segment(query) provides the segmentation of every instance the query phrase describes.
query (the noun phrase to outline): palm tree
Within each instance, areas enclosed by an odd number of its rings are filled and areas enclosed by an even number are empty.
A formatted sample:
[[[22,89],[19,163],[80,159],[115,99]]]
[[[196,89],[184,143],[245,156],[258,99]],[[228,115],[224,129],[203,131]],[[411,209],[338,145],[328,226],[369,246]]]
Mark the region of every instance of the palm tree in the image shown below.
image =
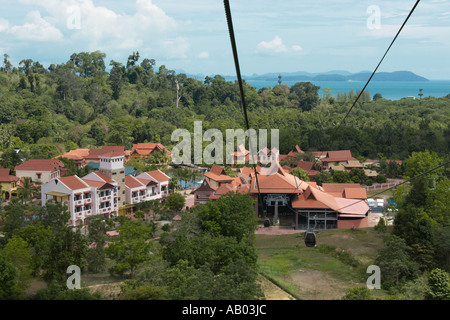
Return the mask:
[[[183,168],[182,171],[182,178],[184,182],[184,188],[187,188],[187,183],[191,178],[191,170],[187,168]]]
[[[201,172],[196,170],[192,170],[191,173],[191,177],[190,177],[193,182],[194,185],[197,181],[198,179],[199,181],[202,177],[203,176]]]
[[[31,178],[27,177],[24,177],[20,184],[20,185],[17,190],[18,195],[19,199],[21,199],[23,205],[26,201],[27,202],[32,200],[32,196],[40,191],[40,187],[38,186],[42,183],[38,181],[34,182],[33,182]]]
[[[21,182],[21,183],[17,191],[19,199],[21,199],[22,203],[23,204],[31,199],[33,192],[33,187],[31,178],[27,177],[25,177]]]

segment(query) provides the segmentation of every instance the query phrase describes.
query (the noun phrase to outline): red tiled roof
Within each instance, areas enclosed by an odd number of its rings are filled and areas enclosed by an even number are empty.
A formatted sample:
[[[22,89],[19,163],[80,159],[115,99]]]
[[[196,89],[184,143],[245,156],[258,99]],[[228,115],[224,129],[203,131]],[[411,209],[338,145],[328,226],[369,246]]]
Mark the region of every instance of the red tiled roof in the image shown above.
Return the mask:
[[[295,168],[300,168],[308,172],[309,171],[311,170],[314,164],[313,162],[309,162],[301,160],[300,160]]]
[[[225,173],[225,172],[224,168],[221,167],[215,164],[213,164],[213,165],[209,171],[210,172],[216,175],[226,174]]]
[[[196,188],[191,191],[191,194],[193,194],[197,191],[212,191],[216,190],[216,187],[213,187],[207,179],[204,179],[202,183],[199,187]]]
[[[240,173],[244,175],[249,177],[250,176],[254,174],[254,169],[249,167],[245,167],[245,166],[239,169]],[[260,166],[256,166],[256,172],[260,172],[261,171],[261,167]]]
[[[76,150],[71,150],[67,153],[60,156],[58,156],[55,158],[61,157],[77,160],[85,159],[89,154],[90,149],[74,149]]]
[[[225,182],[234,180],[234,178],[229,176],[225,174],[225,170],[221,167],[214,164],[213,165],[210,170],[206,174],[205,172],[204,176],[212,180],[221,182]]]
[[[115,181],[111,179],[103,173],[99,171],[94,172],[92,173],[96,175],[100,178],[106,182],[111,184],[115,184],[116,183]]]
[[[98,157],[113,157],[124,156],[125,154],[125,152],[116,151],[112,151],[110,152],[106,152],[108,153],[98,155]]]
[[[100,188],[106,184],[106,182],[97,181],[85,179],[82,179],[85,183],[92,187],[95,187],[99,189]]]
[[[344,198],[359,199],[366,199],[367,197],[367,193],[365,188],[345,188],[344,191]]]
[[[360,184],[354,183],[323,183],[322,187],[323,187],[324,191],[328,193],[338,197],[358,199],[363,199],[367,198],[366,188],[361,188]]]
[[[305,182],[283,170],[281,166],[277,162],[278,170],[276,173],[270,175],[260,174],[258,176],[258,184],[257,186],[255,178],[256,177],[252,177],[250,188],[250,193],[258,193],[258,186],[259,184],[259,189],[261,193],[299,193],[304,191],[308,186]]]
[[[343,192],[345,188],[361,188],[360,184],[354,183],[323,183],[322,185],[323,189],[327,192]]]
[[[212,199],[217,199],[221,196],[226,194],[231,191],[235,191],[237,188],[237,187],[230,184],[223,184],[215,190],[213,194],[211,194],[209,198]]]
[[[8,168],[0,168],[0,182],[11,182],[18,181],[19,179],[19,178],[13,175],[10,175],[10,169]]]
[[[369,208],[367,204],[364,201],[352,199],[347,199],[333,196],[328,193],[312,187],[309,187],[304,193],[296,197],[292,202],[292,208],[328,208],[333,210],[341,214],[344,214],[352,216],[364,216],[368,212]]]
[[[42,172],[45,171],[49,171],[51,172],[56,171],[63,167],[64,167],[64,165],[60,160],[52,159],[31,159],[24,161],[22,164],[15,167],[15,171],[21,170],[26,171],[38,171]]]
[[[150,185],[157,185],[157,183],[155,181],[147,179],[137,178],[136,179],[142,183],[147,186]]]
[[[146,156],[152,153],[155,149],[161,151],[165,149],[168,155],[171,156],[171,152],[160,143],[136,143],[138,144],[134,144],[132,148],[131,153],[132,154],[136,153],[143,156]]]
[[[334,151],[327,151],[325,157],[320,160],[323,162],[335,162],[353,160],[357,160],[356,158],[352,157],[351,152],[350,150],[338,150]]]
[[[104,156],[111,153],[112,154],[116,154],[125,155],[124,146],[103,146],[99,149],[89,149],[89,153],[86,157],[86,158],[93,159],[98,159],[99,156]]]
[[[152,170],[154,171],[145,172],[157,181],[160,182],[164,182],[170,180],[170,177],[163,173],[162,171],[158,170]]]
[[[70,189],[73,190],[81,189],[89,187],[89,185],[80,178],[78,176],[74,175],[75,176],[61,177],[57,178],[57,180],[58,180]]]
[[[82,148],[68,151],[70,152],[57,157],[62,157],[70,159],[78,160],[85,159],[94,160],[98,160],[100,155],[101,156],[107,155],[111,153],[115,154],[116,153],[121,155],[125,155],[124,146],[103,146],[98,149],[92,149]]]
[[[134,177],[130,175],[126,175],[128,176],[125,176],[125,183],[126,187],[131,188],[133,188],[142,187],[146,185],[144,184],[140,181]]]

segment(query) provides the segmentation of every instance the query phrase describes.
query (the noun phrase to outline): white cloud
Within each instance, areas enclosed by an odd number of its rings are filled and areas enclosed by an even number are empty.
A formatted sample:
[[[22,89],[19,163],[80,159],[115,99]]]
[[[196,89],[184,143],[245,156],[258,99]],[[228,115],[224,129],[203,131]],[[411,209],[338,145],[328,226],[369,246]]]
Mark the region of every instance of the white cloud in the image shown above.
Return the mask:
[[[0,18],[0,32],[7,32],[9,29],[9,24],[7,20]]]
[[[268,42],[264,41],[260,42],[257,46],[257,50],[260,52],[267,53],[281,53],[286,52],[288,51],[287,47],[283,44],[283,40],[278,36],[275,36],[275,38]]]
[[[40,8],[39,11],[30,12],[24,25],[9,26],[10,33],[17,39],[43,41],[64,39],[67,45],[79,44],[79,51],[92,51],[97,50],[108,52],[115,50],[132,50],[147,49],[158,43],[163,43],[168,38],[174,38],[173,32],[178,28],[177,23],[162,10],[150,0],[135,0],[135,12],[127,13],[117,12],[104,6],[97,5],[91,0],[51,0],[47,1],[33,0],[21,0],[22,4]],[[6,24],[0,20],[0,31],[9,27],[6,20]],[[48,16],[43,19],[40,15],[45,12]],[[172,40],[167,40],[166,46],[169,46]],[[160,53],[152,52],[152,54],[158,55]],[[165,47],[161,51],[166,52]],[[186,49],[182,46],[185,54]]]
[[[438,42],[447,43],[449,42],[448,34],[450,33],[450,27],[446,26],[442,27],[438,26],[414,25],[406,25],[398,37],[412,39],[425,39]],[[368,36],[376,38],[393,38],[397,33],[400,27],[397,25],[393,25],[381,24],[380,29],[375,29],[371,30],[367,29],[360,33],[363,36]]]
[[[209,57],[209,53],[204,51],[205,52],[201,52],[199,55],[199,58],[204,59],[210,58]]]
[[[283,42],[283,41],[279,36],[275,36],[275,38],[268,42],[264,41],[260,42],[257,46],[257,52],[259,53],[272,55],[275,54],[279,54],[298,53],[302,51],[303,50],[301,46],[297,45],[292,45],[291,47],[287,47]]]
[[[169,39],[162,41],[162,55],[163,53],[165,59],[186,59],[187,57],[187,53],[190,47],[189,44],[185,38],[181,37],[178,37],[173,39]]]
[[[18,26],[13,26],[7,30],[9,32],[16,37],[16,39],[22,40],[37,41],[58,41],[63,39],[63,35],[59,29],[58,29],[42,18],[39,11],[32,11],[27,15],[25,24]]]

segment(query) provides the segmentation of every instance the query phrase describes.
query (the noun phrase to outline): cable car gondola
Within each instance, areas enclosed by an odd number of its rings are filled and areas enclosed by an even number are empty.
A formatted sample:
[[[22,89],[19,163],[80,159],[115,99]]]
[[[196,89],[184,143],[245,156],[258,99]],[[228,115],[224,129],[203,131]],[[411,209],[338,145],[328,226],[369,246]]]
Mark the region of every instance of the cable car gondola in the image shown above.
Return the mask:
[[[306,247],[315,247],[316,245],[316,236],[314,232],[310,230],[308,230],[305,232],[305,236],[304,238]]]

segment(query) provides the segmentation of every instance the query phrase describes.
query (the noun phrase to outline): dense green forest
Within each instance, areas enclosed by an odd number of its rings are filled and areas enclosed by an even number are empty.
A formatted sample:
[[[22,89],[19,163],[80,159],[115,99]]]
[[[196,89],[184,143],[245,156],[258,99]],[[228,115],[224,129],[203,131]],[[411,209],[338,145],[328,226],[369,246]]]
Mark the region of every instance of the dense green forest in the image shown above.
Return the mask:
[[[261,289],[257,283],[257,256],[253,246],[256,224],[252,202],[248,195],[237,194],[191,209],[188,214],[179,213],[184,204],[170,208],[171,200],[162,208],[153,203],[152,210],[183,214],[182,221],[164,230],[159,241],[152,241],[156,226],[150,221],[142,221],[136,211],[136,222],[122,216],[113,221],[91,221],[88,239],[67,226],[67,209],[56,205],[41,206],[31,200],[31,189],[0,208],[3,235],[0,240],[0,299],[23,298],[33,278],[43,279],[48,287],[37,292],[32,299],[102,299],[84,290],[68,290],[64,288],[67,265],[75,264],[92,273],[108,270],[112,276],[127,280],[122,287],[120,299],[249,299],[262,297]],[[389,231],[382,223],[376,228],[387,235],[385,245],[373,263],[380,266],[383,276],[383,288],[395,295],[408,290],[417,292],[415,299],[450,299],[448,273],[450,264],[449,171],[443,167],[433,169],[448,160],[449,149],[450,97],[391,101],[365,91],[344,123],[340,124],[358,93],[351,92],[319,97],[318,87],[308,82],[301,82],[290,87],[282,83],[272,88],[256,89],[246,83],[245,90],[250,126],[255,129],[280,129],[280,153],[287,153],[297,144],[304,150],[351,149],[354,157],[404,159],[404,178],[419,177],[393,191],[398,210],[393,227]],[[50,158],[77,147],[98,147],[104,145],[123,145],[128,149],[136,142],[161,142],[169,148],[175,144],[170,138],[176,127],[193,131],[195,120],[203,121],[203,131],[214,127],[221,130],[245,128],[237,83],[226,81],[220,74],[200,80],[178,74],[162,65],[157,69],[154,59],[141,59],[138,52],[133,52],[125,63],[110,61],[108,69],[105,54],[99,51],[74,53],[66,63],[44,67],[38,62],[27,58],[14,67],[5,54],[0,76],[0,166],[13,168],[24,158]],[[120,236],[105,250],[105,230],[120,230]],[[94,242],[100,244],[93,249],[88,246]],[[428,282],[427,289],[422,285],[425,278]],[[20,149],[24,154],[17,154],[13,149]],[[431,174],[418,176],[431,169]]]
[[[106,62],[106,54],[97,51],[72,54],[66,63],[52,64],[47,68],[32,59],[21,60],[18,66],[13,66],[5,54],[0,74],[0,151],[6,153],[5,158],[13,148],[20,148],[29,158],[49,158],[78,147],[98,147],[102,145],[123,145],[128,149],[136,142],[160,142],[170,148],[176,143],[170,140],[172,132],[177,128],[184,128],[193,132],[194,121],[201,120],[203,129],[216,128],[225,133],[226,129],[245,128],[240,99],[238,84],[218,75],[199,80],[175,72],[162,65],[157,68],[155,59],[141,58],[138,52],[133,52],[124,63],[115,61]],[[256,129],[280,129],[280,153],[287,153],[297,144],[304,150],[327,150],[350,149],[355,157],[377,158],[380,153],[390,159],[405,159],[413,152],[426,150],[446,154],[449,149],[450,97],[392,101],[382,98],[380,94],[363,93],[343,124],[339,125],[358,94],[353,92],[331,94],[328,90],[321,98],[318,93],[319,87],[307,82],[300,82],[290,87],[282,83],[273,87],[257,89],[246,83],[245,92],[250,127]],[[2,165],[10,166],[12,159],[4,159]]]

